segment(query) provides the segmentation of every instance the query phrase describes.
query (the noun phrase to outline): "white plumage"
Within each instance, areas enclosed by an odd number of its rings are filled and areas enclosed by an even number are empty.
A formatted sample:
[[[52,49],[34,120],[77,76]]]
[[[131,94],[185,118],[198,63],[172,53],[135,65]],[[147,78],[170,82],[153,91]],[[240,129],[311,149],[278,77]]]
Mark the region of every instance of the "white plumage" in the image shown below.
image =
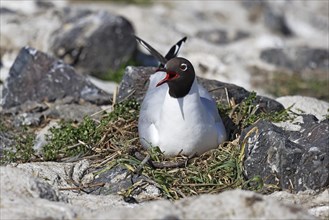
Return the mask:
[[[167,83],[157,87],[156,85],[166,76],[166,73],[161,71],[151,75],[149,87],[141,106],[140,116],[138,126],[140,140],[143,147],[147,148],[153,146],[157,146],[163,151],[165,155],[172,156],[176,155],[181,152],[185,155],[191,155],[195,153],[199,155],[211,149],[215,148],[220,144],[226,140],[226,131],[217,109],[216,104],[209,94],[202,86],[197,83],[197,79],[195,77],[189,93],[181,98],[175,98],[169,95],[169,87]]]

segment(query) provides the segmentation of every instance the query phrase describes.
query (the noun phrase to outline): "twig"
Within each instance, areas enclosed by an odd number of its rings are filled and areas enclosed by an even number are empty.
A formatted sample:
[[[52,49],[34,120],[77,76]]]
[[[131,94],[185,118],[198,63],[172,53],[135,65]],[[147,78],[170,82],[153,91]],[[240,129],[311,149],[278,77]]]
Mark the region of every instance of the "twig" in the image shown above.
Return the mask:
[[[94,184],[90,184],[86,186],[69,187],[59,188],[59,190],[80,190],[82,191],[83,189],[96,187],[100,186],[98,187],[102,187],[106,184],[104,183],[96,183]]]
[[[110,107],[100,110],[90,115],[90,117],[92,117],[101,113],[110,109],[112,110],[113,108],[113,106],[110,106]]]
[[[118,86],[116,86],[116,87],[113,94],[113,96],[112,100],[113,98],[112,106],[113,108],[116,103],[117,95],[118,91],[116,90],[118,90]]]

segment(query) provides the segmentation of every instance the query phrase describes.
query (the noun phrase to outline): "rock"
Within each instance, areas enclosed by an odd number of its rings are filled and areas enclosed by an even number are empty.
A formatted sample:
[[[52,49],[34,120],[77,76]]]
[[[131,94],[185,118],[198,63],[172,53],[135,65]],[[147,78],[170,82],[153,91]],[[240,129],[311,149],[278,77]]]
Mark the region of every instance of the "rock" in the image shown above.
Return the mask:
[[[53,128],[58,128],[59,126],[57,122],[55,121],[50,121],[48,125],[47,125],[37,132],[34,143],[33,148],[36,154],[40,155],[42,153],[42,149],[47,143],[46,137],[50,134],[50,129]]]
[[[129,66],[131,67],[127,67],[122,81],[119,86],[119,89],[117,98],[119,102],[124,100],[128,98],[133,98],[140,102],[141,102],[143,98],[148,87],[148,82],[149,76],[155,72],[157,68],[149,67],[133,67]],[[198,82],[205,87],[216,100],[224,104],[227,104],[227,98],[231,99],[232,97],[236,103],[240,102],[251,93],[241,87],[231,84],[221,82],[214,80],[209,80],[201,78],[198,78]],[[257,96],[256,101],[260,106],[262,110],[267,111],[278,111],[283,109],[283,106],[277,102],[271,99],[261,96]]]
[[[64,60],[65,62],[74,66],[80,71],[87,74],[92,74],[97,76],[101,76],[107,73],[111,70],[113,71],[117,70],[130,59],[136,47],[136,41],[133,35],[134,31],[131,23],[123,17],[114,15],[102,10],[100,11],[94,12],[90,10],[81,10],[75,11],[67,8],[63,13],[64,18],[62,26],[54,32],[51,40],[51,51],[58,57]]]
[[[51,104],[49,109],[41,113],[42,115],[47,117],[63,119],[67,121],[77,121],[79,122],[83,120],[86,116],[90,116],[97,112],[98,112],[102,109],[100,107],[89,103],[78,103],[80,104],[72,103],[64,103],[60,101],[56,101],[52,106]],[[98,118],[102,115],[97,115],[99,116],[95,118]]]
[[[96,212],[86,216],[91,219],[102,219],[106,218],[117,219],[128,219],[132,218],[145,219],[242,219],[253,218],[276,219],[316,219],[315,217],[305,213],[302,209],[294,206],[284,206],[272,199],[261,196],[256,193],[238,190],[224,192],[218,195],[204,195],[182,199],[176,202],[172,203],[168,201],[158,201],[150,203],[131,209],[126,209],[120,208]]]
[[[242,39],[249,37],[249,34],[243,31],[237,31],[232,33],[228,33],[227,31],[219,29],[214,29],[212,30],[208,30],[200,31],[196,33],[196,36],[201,38],[211,43],[216,44],[226,44],[241,40]]]
[[[8,59],[12,56],[16,57],[22,47],[28,46],[36,49],[42,51],[49,53],[50,42],[49,40],[54,30],[58,29],[62,25],[58,11],[62,9],[53,9],[39,10],[37,6],[35,9],[29,9],[29,6],[25,7],[22,5],[33,5],[35,1],[3,1],[0,3],[7,2],[5,3],[11,2],[20,8],[20,9],[33,10],[38,13],[31,12],[33,13],[28,12],[20,13],[19,10],[12,13],[1,13],[0,30],[1,37],[0,44],[0,54],[5,65]],[[65,2],[63,1],[52,1],[51,3],[57,4],[59,2]]]
[[[45,182],[52,186],[56,190],[63,188],[77,187],[71,182],[67,180],[73,180],[73,176],[75,181],[78,183],[80,182],[82,178],[80,174],[86,172],[85,167],[88,162],[84,160],[81,160],[80,163],[73,163],[65,162],[67,163],[51,162],[38,162],[18,164],[16,167],[24,171],[25,175],[30,175],[36,178],[40,179]],[[62,191],[62,194],[65,195],[67,191]]]
[[[92,116],[97,112],[101,111],[103,106],[102,107],[91,104],[87,102],[73,103],[75,102],[73,97],[67,97],[57,100],[52,103],[47,103],[47,105],[43,103],[39,103],[35,101],[28,101],[18,106],[3,110],[0,115],[6,115],[11,118],[11,122],[12,126],[16,127],[25,126],[39,126],[48,121],[43,120],[47,118],[57,119],[63,119],[67,121],[74,121],[79,122],[83,120],[86,116]],[[99,119],[101,115],[96,114],[93,118]]]
[[[285,13],[284,6],[281,5],[276,3],[272,3],[271,1],[250,1],[246,0],[248,1],[241,1],[242,5],[246,8],[249,14],[249,19],[254,22],[258,21],[256,20],[260,20],[265,24],[263,25],[274,33],[283,35],[284,36],[290,36],[293,34],[292,31],[287,23]]]
[[[313,215],[322,219],[328,219],[329,215],[329,191],[327,188],[326,190],[320,193],[311,190],[307,190],[303,192],[300,192],[296,194],[292,194],[285,191],[277,191],[269,195],[268,196],[268,197],[276,199],[276,200],[288,205],[296,205],[301,206],[304,208],[302,209],[307,209],[309,214]]]
[[[132,173],[125,168],[118,166],[114,168],[101,173],[95,177],[93,184],[101,183],[105,183],[105,186],[94,188],[96,189],[91,189],[91,194],[100,195],[106,195],[118,193],[128,189],[138,182],[150,183],[151,182],[147,177]],[[133,191],[130,197],[126,198],[127,202],[132,203],[140,203],[145,201],[153,200],[161,198],[161,193],[159,189],[155,186],[149,183],[146,187],[140,187]]]
[[[97,78],[90,75],[86,75],[87,79],[100,89],[101,89],[109,94],[114,94],[116,92],[118,85],[117,83],[109,81],[102,80]]]
[[[273,184],[284,190],[290,190],[293,192],[303,191],[308,189],[319,190],[325,189],[329,184],[329,175],[328,171],[329,163],[329,154],[327,149],[329,138],[329,120],[325,120],[320,122],[312,115],[304,115],[300,124],[299,130],[295,130],[291,131],[280,128],[269,122],[262,120],[243,130],[240,139],[240,144],[244,145],[245,149],[245,156],[244,167],[246,178],[251,179],[258,175],[262,178],[265,184]]]
[[[39,11],[56,7],[63,7],[67,5],[67,1],[65,0],[57,1],[49,2],[51,1],[33,0],[30,0],[26,1],[19,1],[21,2],[13,1],[2,1],[1,4],[1,9],[4,9],[21,12],[28,14],[33,14],[39,12]]]
[[[44,219],[52,217],[58,219],[71,219],[75,218],[84,219],[134,219],[138,218],[157,219],[204,219],[213,218],[218,219],[237,218],[241,219],[250,218],[279,219],[315,219],[315,217],[305,212],[302,206],[295,206],[291,200],[288,200],[284,203],[278,202],[283,195],[269,196],[263,196],[253,192],[240,190],[234,190],[228,191],[215,195],[204,195],[185,198],[175,202],[171,202],[167,200],[154,201],[140,204],[141,205],[125,203],[121,197],[117,195],[107,195],[109,196],[87,194],[70,189],[69,173],[74,172],[70,175],[78,177],[75,181],[81,181],[81,175],[84,171],[86,167],[86,160],[76,164],[72,163],[58,163],[50,162],[19,164],[18,167],[0,167],[1,205],[1,215],[2,219]],[[314,198],[306,207],[318,207],[318,204],[325,201],[324,194],[322,197]],[[297,204],[304,205],[303,197],[296,199]],[[286,197],[291,198],[295,196],[287,194]],[[68,189],[59,192],[58,189]]]
[[[10,75],[5,84],[3,92],[3,108],[6,109],[23,104],[28,101],[33,101],[42,102],[46,101],[51,102],[68,96],[72,96],[77,101],[81,99],[97,104],[107,104],[111,102],[111,96],[96,87],[83,76],[75,72],[75,71],[72,67],[41,52],[31,48],[26,47],[21,50],[10,71]]]
[[[283,96],[285,97],[280,97],[275,100],[282,104],[285,108],[291,107],[292,106],[291,110],[298,113],[300,111],[305,114],[310,114],[314,115],[320,120],[324,120],[329,114],[329,103],[324,101],[319,100],[311,97],[299,96]]]
[[[286,68],[295,72],[315,71],[316,70],[325,72],[329,67],[329,49],[299,47],[297,48],[288,48],[284,49],[278,48],[274,48],[266,49],[261,52],[260,57],[263,60],[280,68]]]

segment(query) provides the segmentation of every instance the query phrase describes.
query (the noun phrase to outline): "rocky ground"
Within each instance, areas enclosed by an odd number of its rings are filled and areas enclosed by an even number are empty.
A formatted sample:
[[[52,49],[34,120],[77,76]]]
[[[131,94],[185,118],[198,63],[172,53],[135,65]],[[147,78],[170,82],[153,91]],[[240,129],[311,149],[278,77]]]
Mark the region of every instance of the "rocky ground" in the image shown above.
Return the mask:
[[[0,219],[34,219],[43,218],[66,219],[208,219],[231,218],[303,219],[329,218],[329,154],[328,150],[329,136],[329,49],[329,3],[325,1],[172,1],[159,2],[142,1],[138,4],[105,2],[93,3],[74,1],[19,1],[1,0],[0,11],[0,52],[1,58],[0,81],[1,100],[0,113],[0,149],[2,164],[0,168]],[[189,37],[180,54],[192,61],[201,82],[218,102],[230,139],[226,150],[235,148],[237,169],[242,168],[240,182],[230,183],[223,188],[202,193],[187,194],[185,190],[178,192],[179,201],[168,200],[161,184],[153,179],[137,173],[134,164],[124,163],[125,167],[114,166],[107,169],[108,165],[124,152],[124,146],[112,149],[119,133],[124,137],[129,119],[125,118],[128,109],[119,109],[112,105],[135,98],[137,104],[129,104],[128,114],[136,115],[135,107],[142,99],[147,87],[147,80],[157,64],[143,49],[139,48],[132,34],[136,34],[164,53],[176,42],[184,36]],[[108,139],[102,139],[92,132],[102,125],[102,113],[112,111],[125,119],[123,123],[119,116],[111,127],[106,127]],[[66,135],[49,144],[48,134],[56,137],[55,129],[61,126],[61,119],[75,122]],[[126,139],[130,147],[138,145],[133,124]],[[74,156],[62,155],[61,145]],[[91,116],[93,123],[86,122],[85,115]],[[134,191],[127,194],[121,194],[124,189]],[[172,176],[177,171],[168,169]],[[135,173],[128,179],[131,169]],[[86,149],[95,153],[87,155]],[[68,147],[67,139],[73,139]],[[219,181],[228,181],[225,177]]]

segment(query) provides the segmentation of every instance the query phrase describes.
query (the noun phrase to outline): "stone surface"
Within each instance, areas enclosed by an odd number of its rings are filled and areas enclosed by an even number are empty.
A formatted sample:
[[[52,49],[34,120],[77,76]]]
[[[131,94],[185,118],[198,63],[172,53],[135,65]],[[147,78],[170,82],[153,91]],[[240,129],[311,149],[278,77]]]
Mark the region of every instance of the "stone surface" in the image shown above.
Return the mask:
[[[301,206],[305,209],[307,209],[309,214],[319,217],[322,219],[328,219],[329,217],[329,191],[327,188],[326,190],[320,193],[310,190],[303,191],[296,194],[292,194],[285,191],[278,191],[268,195],[268,197],[273,198],[285,204],[292,205],[297,205]]]
[[[179,219],[240,218],[290,219],[315,219],[315,217],[306,213],[302,208],[292,205],[279,203],[274,199],[259,195],[253,192],[238,190],[227,191],[217,195],[204,195],[187,198],[174,202],[164,200],[144,203],[140,205],[134,205],[123,202],[122,198],[115,195],[103,196],[99,196],[81,193],[75,193],[71,190],[58,192],[58,181],[65,182],[67,179],[61,179],[63,173],[65,173],[63,164],[49,163],[36,163],[32,164],[22,164],[20,168],[10,167],[0,167],[1,205],[1,219],[46,219],[50,218],[61,219],[144,219]],[[80,167],[85,167],[81,164],[76,164],[73,169]],[[69,164],[65,166],[70,169],[73,164]],[[58,171],[62,174],[59,176],[55,175]],[[52,182],[52,185],[46,182]]]
[[[48,10],[40,10],[36,13],[11,13],[1,14],[1,25],[0,54],[16,53],[21,47],[28,45],[49,53],[54,30],[70,29],[78,20],[86,22],[90,9],[96,19],[98,11],[106,11],[111,14],[125,17],[132,22],[136,34],[144,39],[161,52],[166,53],[170,46],[183,36],[188,36],[187,44],[182,48],[181,55],[192,61],[198,75],[204,77],[238,85],[250,91],[254,90],[260,95],[272,95],[261,88],[253,85],[253,73],[248,70],[248,66],[256,66],[260,68],[269,68],[272,72],[280,68],[259,58],[262,51],[292,48],[308,48],[316,50],[327,50],[328,29],[329,25],[328,18],[329,1],[267,1],[196,1],[187,5],[184,1],[158,2],[145,6],[141,5],[115,4],[107,2],[90,3],[85,1],[75,2],[67,2],[70,9],[57,8]],[[214,44],[196,34],[199,33],[220,30],[227,33],[228,39],[234,39],[235,33],[240,32],[250,33],[250,37],[227,44]],[[79,45],[66,55],[74,57],[79,55]],[[16,1],[10,1],[17,5],[13,10],[29,8],[29,6],[23,7]],[[5,66],[7,57],[3,56],[2,62]],[[311,72],[310,77],[315,77],[313,68]],[[153,62],[145,62],[146,65],[153,65]],[[307,59],[313,60],[312,56],[307,56]]]
[[[95,181],[94,179],[93,184],[102,183],[106,183],[104,186],[91,189],[91,194],[98,195],[107,195],[117,193],[128,189],[134,184],[138,182],[142,182],[146,183],[153,182],[146,177],[142,175],[132,173],[124,167],[118,166],[114,168],[101,173],[101,174],[95,176]],[[161,198],[161,193],[159,189],[155,186],[149,183],[146,187],[141,187],[137,189],[132,192],[131,197],[125,199],[131,199],[130,203],[140,203],[144,201],[155,200]],[[97,171],[93,172],[97,174]]]
[[[10,75],[5,84],[3,92],[3,108],[8,108],[20,105],[27,101],[48,102],[52,102],[58,99],[61,99],[67,96],[72,96],[77,101],[83,99],[89,102],[97,104],[106,104],[110,103],[110,96],[96,87],[79,74],[70,66],[65,64],[60,61],[34,49],[26,47],[21,50],[21,51],[15,62],[10,70]]]
[[[148,82],[149,76],[155,72],[157,68],[151,67],[130,67],[132,66],[126,68],[125,75],[124,73],[123,79],[120,84],[117,98],[119,102],[128,98],[134,98],[138,101],[141,102],[143,98],[148,87]],[[216,100],[224,104],[228,104],[226,100],[233,98],[237,104],[240,102],[251,93],[241,87],[231,84],[220,82],[221,81],[202,79],[204,78],[198,78],[198,82],[205,87]],[[278,111],[283,109],[283,106],[279,103],[271,99],[261,96],[257,96],[256,101],[260,106],[261,109],[265,111]]]
[[[312,70],[326,71],[329,67],[329,49],[313,48],[306,48],[301,47],[299,48],[276,48],[266,49],[261,52],[260,57],[264,61],[282,68],[286,68],[295,72],[299,72],[303,71]]]
[[[131,23],[123,17],[112,14],[105,11],[100,11],[94,12],[90,10],[81,10],[75,11],[67,8],[63,13],[64,17],[63,26],[54,32],[52,38],[49,40],[52,42],[51,49],[56,56],[64,60],[65,62],[74,66],[80,71],[87,74],[91,74],[101,76],[107,73],[111,70],[114,71],[118,69],[126,62],[130,59],[136,47],[136,41],[133,35],[134,31]]]
[[[290,36],[293,34],[292,31],[287,23],[285,12],[286,11],[282,10],[283,8],[284,7],[274,3],[274,4],[269,1],[250,1],[246,0],[248,1],[243,1],[241,2],[243,6],[247,9],[248,14],[251,21],[255,22],[259,20],[264,23],[264,26],[268,28],[271,31],[277,34],[281,34],[285,36]]]
[[[249,94],[247,90],[262,92],[262,87],[255,87],[252,83],[255,77],[247,67],[254,66],[273,72],[277,72],[286,69],[290,72],[297,70],[311,79],[321,76],[323,80],[327,80],[328,61],[326,60],[328,45],[329,5],[327,1],[193,1],[188,4],[183,1],[158,2],[145,6],[136,5],[99,3],[68,1],[70,9],[46,10],[50,3],[37,1],[1,1],[1,7],[5,2],[16,7],[1,8],[0,34],[1,80],[5,82],[13,60],[21,48],[27,45],[49,53],[54,43],[54,30],[58,38],[65,39],[66,35],[74,36],[73,30],[83,35],[76,36],[80,43],[91,42],[91,36],[87,33],[96,33],[89,27],[98,28],[90,18],[100,21],[104,10],[112,14],[118,14],[132,21],[137,34],[163,53],[167,52],[170,46],[183,36],[188,36],[187,44],[182,48],[181,55],[191,60],[199,76],[235,84],[240,86],[200,80],[223,103],[227,102],[225,88],[227,88],[228,96],[240,101]],[[305,211],[325,219],[329,216],[327,190],[318,195],[313,192],[309,195],[298,193],[277,192],[269,196],[279,201],[268,202],[266,196],[259,200],[259,195],[250,192],[232,191],[217,195],[188,198],[174,203],[162,201],[138,204],[126,204],[120,196],[85,194],[71,182],[71,178],[83,186],[88,186],[94,177],[86,174],[87,160],[79,163],[30,163],[17,165],[23,172],[19,172],[12,168],[4,176],[1,169],[1,181],[1,219],[89,219],[128,218],[185,219],[205,216],[223,218],[263,218],[272,219],[285,218],[312,219],[293,205],[298,203]],[[278,166],[284,175],[278,178],[287,189],[286,179],[290,179],[295,190],[311,185],[313,181],[320,186],[328,179],[328,165],[323,165],[328,159],[327,151],[323,144],[328,142],[327,121],[319,122],[311,116],[300,116],[293,123],[272,125],[267,123],[259,124],[261,135],[254,139],[265,142],[264,147],[253,145],[252,137],[247,145],[253,148],[248,159],[255,159],[259,170],[263,168],[267,173],[257,170],[266,178],[275,172]],[[63,117],[77,121],[83,115],[98,111],[96,106],[83,101],[78,103],[75,97],[65,101],[61,99],[51,103],[33,103],[29,106],[24,106],[20,103],[15,110],[11,108],[9,113],[18,116],[15,120],[16,125],[28,124],[35,125],[43,121],[44,116],[54,118]],[[127,68],[134,73],[122,86],[118,97],[120,101],[130,95],[141,100],[147,86],[147,75],[141,80],[139,75],[148,74],[148,68],[143,69]],[[53,197],[37,198],[42,195],[33,191],[34,198],[21,193],[31,190],[25,179],[40,183],[40,179],[50,184],[52,189],[44,186],[46,192],[57,192],[61,188],[58,198],[67,197],[67,200],[51,201]],[[69,63],[83,60],[81,46],[73,39],[69,39],[74,47],[69,46],[63,58]],[[306,113],[315,114],[320,120],[326,105],[318,105],[306,98],[303,105],[298,105],[302,98],[296,104],[295,110],[300,107]],[[108,187],[121,181],[123,173],[118,171],[114,176],[108,175],[98,181],[109,181]],[[0,144],[7,143],[11,138],[10,133],[0,133]],[[157,65],[154,61],[139,53],[144,65]],[[278,110],[283,108],[276,102],[268,101],[263,106],[275,105],[267,108]],[[93,64],[108,54],[100,56],[96,54],[86,61]],[[309,177],[304,179],[303,187],[298,185],[297,177],[307,173]],[[237,40],[238,31],[250,34],[245,38]],[[86,25],[86,30],[79,29],[78,21]],[[278,99],[286,108],[287,102]],[[265,164],[267,158],[273,166]],[[251,8],[242,5],[252,3]],[[19,183],[20,178],[24,180],[23,184]],[[277,161],[275,156],[282,156]],[[5,178],[11,181],[2,182]],[[56,6],[58,2],[50,2]],[[215,35],[208,37],[206,33]],[[264,77],[263,73],[256,77]],[[6,175],[14,175],[10,179]],[[279,147],[276,153],[274,147]],[[286,167],[291,170],[282,170]]]
[[[285,97],[280,97],[275,100],[279,102],[286,108],[290,107],[292,106],[291,110],[298,113],[298,112],[302,111],[302,113],[315,115],[319,120],[322,120],[326,118],[326,115],[329,115],[329,103],[324,101],[319,100],[311,97],[299,96],[283,96]]]
[[[251,179],[259,174],[265,184],[273,184],[277,185],[282,189],[286,189],[295,192],[303,191],[309,189],[318,190],[322,190],[328,187],[329,183],[329,156],[328,151],[329,135],[329,120],[325,120],[320,122],[312,115],[304,115],[299,125],[299,130],[292,131],[288,131],[278,127],[269,122],[263,121],[259,121],[253,125],[243,130],[242,134],[240,138],[240,143],[244,144],[245,150],[244,170],[247,178]]]
[[[242,31],[238,31],[231,33],[226,32],[228,31],[217,29],[213,29],[215,30],[209,30],[199,31],[196,35],[196,36],[215,44],[226,44],[241,40],[250,36],[249,35],[247,32]]]
[[[266,198],[251,192],[247,192],[238,190],[224,192],[218,195],[205,195],[183,199],[174,203],[167,201],[159,201],[153,202],[131,209],[120,208],[101,211],[92,213],[91,215],[87,215],[87,218],[94,219],[178,219],[240,219],[253,218],[276,219],[301,219],[305,218],[310,219],[314,219],[316,218],[303,212],[303,210],[292,206],[283,206],[272,199],[266,199]]]
[[[63,7],[67,5],[67,0],[55,1],[52,2],[48,1],[47,2],[39,0],[21,0],[19,5],[17,2],[13,1],[8,1],[4,0],[2,1],[1,2],[1,9],[5,9],[15,11],[17,11],[21,13],[23,12],[27,14],[32,14],[40,11],[43,10],[56,7]]]

